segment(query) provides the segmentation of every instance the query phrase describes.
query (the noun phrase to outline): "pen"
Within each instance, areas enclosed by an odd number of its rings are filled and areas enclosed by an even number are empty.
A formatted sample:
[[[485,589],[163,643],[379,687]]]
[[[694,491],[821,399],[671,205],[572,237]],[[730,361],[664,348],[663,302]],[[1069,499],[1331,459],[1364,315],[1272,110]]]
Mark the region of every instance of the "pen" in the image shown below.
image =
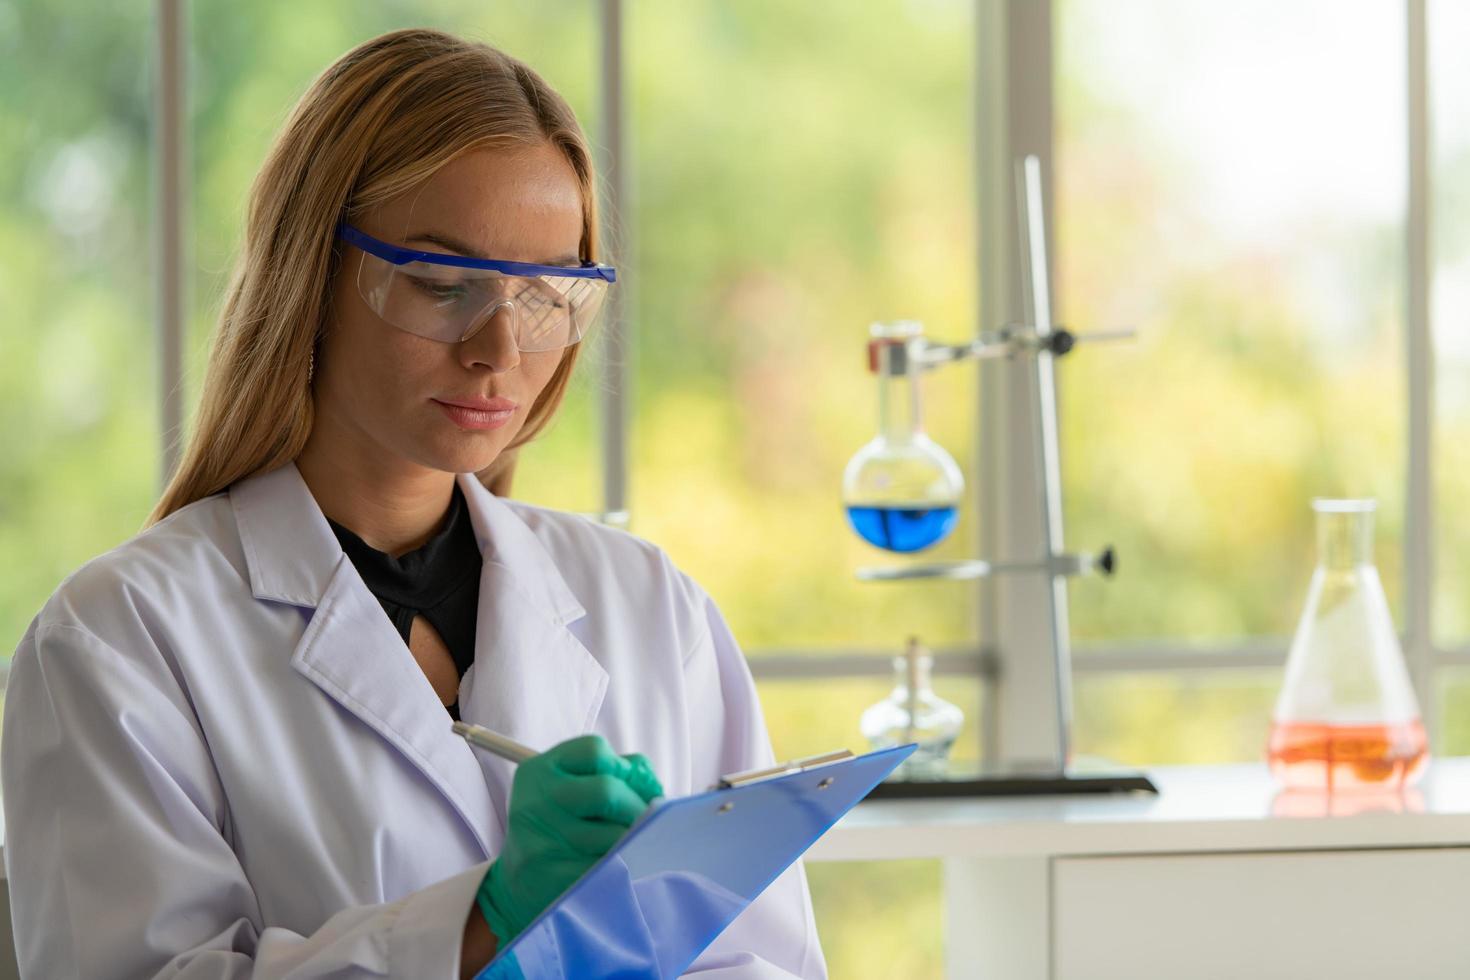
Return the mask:
[[[481,726],[470,724],[460,721],[453,721],[452,730],[463,737],[471,744],[517,764],[523,762],[540,753],[508,737]]]
[[[452,724],[453,732],[460,735],[472,745],[490,752],[515,764],[519,764],[540,753],[508,737],[484,727],[455,720]],[[628,780],[631,787],[647,802],[653,803],[663,800],[661,789],[656,778],[643,760],[639,759],[624,778]]]

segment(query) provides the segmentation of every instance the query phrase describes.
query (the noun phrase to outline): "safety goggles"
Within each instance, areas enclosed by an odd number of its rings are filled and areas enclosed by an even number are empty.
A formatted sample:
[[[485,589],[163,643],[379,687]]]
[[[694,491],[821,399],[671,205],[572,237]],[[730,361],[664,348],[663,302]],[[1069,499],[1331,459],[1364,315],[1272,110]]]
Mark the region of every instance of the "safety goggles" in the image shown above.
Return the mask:
[[[524,352],[557,350],[578,342],[587,334],[616,275],[613,267],[590,262],[577,266],[542,265],[415,250],[384,242],[345,223],[338,226],[339,237],[363,252],[357,275],[358,290],[369,308],[388,323],[415,335],[450,344],[470,339],[503,309],[508,313],[518,348]]]

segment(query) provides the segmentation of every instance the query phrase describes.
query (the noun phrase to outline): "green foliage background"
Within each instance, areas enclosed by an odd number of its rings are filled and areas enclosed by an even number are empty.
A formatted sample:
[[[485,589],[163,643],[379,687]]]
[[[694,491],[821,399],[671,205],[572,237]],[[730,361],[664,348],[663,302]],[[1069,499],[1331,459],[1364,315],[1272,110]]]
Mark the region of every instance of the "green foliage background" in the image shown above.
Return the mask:
[[[627,5],[634,239],[618,245],[633,331],[632,529],[664,546],[717,597],[746,648],[891,648],[916,629],[932,645],[968,642],[978,629],[969,585],[860,586],[851,571],[879,557],[848,532],[837,495],[842,466],[876,422],[862,345],[871,320],[921,318],[934,336],[958,339],[974,332],[976,234],[972,188],[972,10],[964,0],[887,0],[866,4],[646,0]],[[1068,534],[1081,548],[1111,541],[1125,558],[1118,580],[1073,588],[1073,620],[1078,644],[1205,643],[1289,634],[1311,564],[1309,497],[1348,494],[1379,498],[1379,563],[1396,612],[1400,603],[1404,409],[1399,227],[1328,220],[1300,229],[1275,253],[1226,248],[1194,234],[1189,167],[1137,106],[1110,101],[1091,84],[1085,54],[1097,5],[1073,0],[1058,13],[1058,298],[1067,324],[1140,327],[1140,342],[1068,359],[1061,375]],[[45,598],[74,567],[136,532],[158,489],[160,461],[150,215],[151,5],[0,1],[0,148],[0,432],[0,634],[17,641]],[[276,128],[313,76],[356,42],[399,25],[440,25],[499,45],[527,61],[564,93],[598,143],[596,5],[580,0],[196,3],[189,4],[193,280],[186,401],[194,403],[209,334],[240,230],[246,190]],[[1078,751],[1140,764],[1250,761],[1259,757],[1277,679],[1275,671],[1081,677],[1076,689]],[[938,976],[943,935],[934,862],[809,867],[833,977]],[[518,496],[574,510],[598,509],[596,348],[561,418],[524,460]],[[886,682],[764,683],[762,697],[778,755],[860,743],[855,720]],[[972,474],[974,373],[952,369],[925,380],[927,427]],[[1470,256],[1470,142],[1440,157],[1445,195],[1441,255]],[[1454,542],[1465,533],[1459,507],[1446,506],[1437,626],[1452,641],[1470,627]],[[1304,256],[1331,254],[1353,313],[1325,325],[1296,289]],[[1470,483],[1470,456],[1453,450],[1470,427],[1470,406],[1450,401],[1440,417],[1438,491],[1446,503]],[[1443,674],[1441,751],[1470,746],[1470,676]],[[942,679],[939,690],[978,722],[981,695],[975,682]],[[969,554],[977,489],[956,532],[933,557]],[[959,752],[973,759],[979,740],[970,733]]]

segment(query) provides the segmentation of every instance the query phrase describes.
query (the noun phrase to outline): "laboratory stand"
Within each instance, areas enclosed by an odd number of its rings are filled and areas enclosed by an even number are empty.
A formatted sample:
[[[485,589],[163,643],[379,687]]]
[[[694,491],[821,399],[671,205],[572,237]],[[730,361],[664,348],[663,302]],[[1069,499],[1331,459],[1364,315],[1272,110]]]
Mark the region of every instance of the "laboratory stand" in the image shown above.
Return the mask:
[[[844,474],[843,491],[853,529],[868,541],[893,553],[905,554],[937,542],[952,527],[963,486],[962,475],[948,453],[922,433],[917,383],[921,372],[946,365],[990,358],[1025,360],[1034,371],[1034,457],[1043,494],[1041,502],[1043,537],[1041,553],[1031,560],[1001,562],[978,559],[938,562],[915,562],[858,569],[857,579],[877,583],[918,579],[969,579],[1003,575],[1043,576],[1050,585],[1046,591],[1049,649],[1054,665],[1058,752],[1045,771],[950,773],[948,778],[892,778],[874,790],[873,798],[907,798],[1074,793],[1155,792],[1154,784],[1143,773],[1113,770],[1079,772],[1070,764],[1071,720],[1070,650],[1067,593],[1069,577],[1094,574],[1112,576],[1118,559],[1110,546],[1095,553],[1068,553],[1064,544],[1054,361],[1084,344],[1130,338],[1132,331],[1075,333],[1052,323],[1039,160],[1032,155],[1019,163],[1017,187],[1022,256],[1029,301],[1025,323],[1008,325],[963,344],[949,345],[929,341],[913,321],[875,324],[869,348],[870,367],[879,379],[880,433],[852,458]]]

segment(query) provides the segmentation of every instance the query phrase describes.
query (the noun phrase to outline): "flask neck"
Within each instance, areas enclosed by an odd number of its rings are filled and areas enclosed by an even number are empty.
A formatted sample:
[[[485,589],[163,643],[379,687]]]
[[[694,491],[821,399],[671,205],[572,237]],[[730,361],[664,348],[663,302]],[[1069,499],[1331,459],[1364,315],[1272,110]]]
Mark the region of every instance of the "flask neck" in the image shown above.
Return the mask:
[[[1319,510],[1317,514],[1317,549],[1319,566],[1328,571],[1349,572],[1360,566],[1373,564],[1373,514],[1372,510],[1348,511],[1327,511]]]
[[[922,431],[918,378],[913,359],[908,356],[904,346],[902,342],[884,345],[880,348],[878,382],[879,433],[891,442],[900,443],[907,442]]]
[[[893,663],[895,674],[895,686],[911,694],[923,694],[931,691],[932,656],[926,652],[915,655],[895,657]]]

